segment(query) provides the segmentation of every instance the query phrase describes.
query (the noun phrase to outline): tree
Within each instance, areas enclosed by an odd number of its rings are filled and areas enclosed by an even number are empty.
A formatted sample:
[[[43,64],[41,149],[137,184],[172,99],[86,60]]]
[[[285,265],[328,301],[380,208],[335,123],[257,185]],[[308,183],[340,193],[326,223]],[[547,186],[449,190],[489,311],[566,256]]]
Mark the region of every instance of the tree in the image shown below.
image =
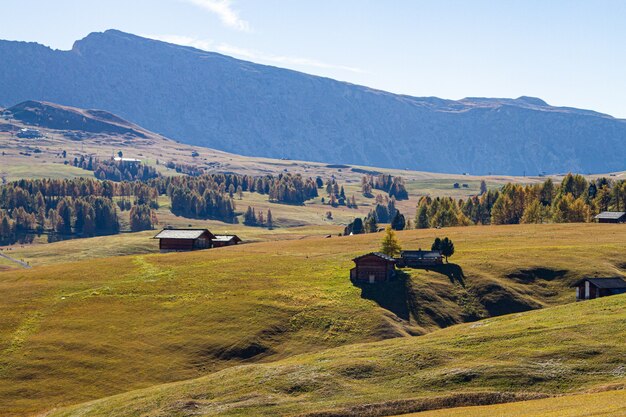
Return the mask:
[[[123,153],[120,149],[120,151],[118,151],[118,157],[121,158],[123,157]]]
[[[381,243],[380,251],[386,255],[393,257],[399,255],[401,251],[401,247],[394,231],[391,226],[387,226],[385,234]]]
[[[455,250],[453,242],[447,237],[445,237],[441,242],[440,246],[442,255],[446,258],[446,262],[448,262],[448,258],[452,256],[454,254]]]
[[[364,232],[364,228],[362,219],[357,217],[353,222],[352,224],[351,233],[354,234],[361,234]]]
[[[270,209],[268,209],[267,213],[267,217],[266,221],[268,229],[273,229],[273,217]]]
[[[366,220],[365,225],[366,231],[369,233],[374,233],[378,231],[378,226],[377,221],[375,216],[370,213],[370,214]]]
[[[431,250],[434,251],[441,251],[441,239],[437,237],[431,246]]]
[[[480,187],[480,195],[483,195],[487,193],[487,191],[488,191],[486,182],[483,180],[481,180]]]
[[[422,229],[429,228],[428,210],[426,205],[420,205],[420,206],[416,215],[415,224],[416,229]]]
[[[397,231],[402,230],[404,230],[406,226],[406,222],[405,217],[404,215],[399,212],[401,211],[396,210],[396,214],[392,220],[391,225],[392,229]]]

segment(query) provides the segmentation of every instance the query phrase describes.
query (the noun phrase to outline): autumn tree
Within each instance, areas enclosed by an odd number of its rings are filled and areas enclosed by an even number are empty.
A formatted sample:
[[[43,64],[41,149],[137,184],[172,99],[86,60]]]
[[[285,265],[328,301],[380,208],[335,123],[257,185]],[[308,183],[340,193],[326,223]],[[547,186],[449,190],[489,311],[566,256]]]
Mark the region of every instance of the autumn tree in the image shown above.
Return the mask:
[[[383,237],[380,248],[380,252],[381,252],[388,256],[393,257],[399,255],[401,251],[401,247],[399,242],[394,231],[391,226],[387,226],[384,237]]]

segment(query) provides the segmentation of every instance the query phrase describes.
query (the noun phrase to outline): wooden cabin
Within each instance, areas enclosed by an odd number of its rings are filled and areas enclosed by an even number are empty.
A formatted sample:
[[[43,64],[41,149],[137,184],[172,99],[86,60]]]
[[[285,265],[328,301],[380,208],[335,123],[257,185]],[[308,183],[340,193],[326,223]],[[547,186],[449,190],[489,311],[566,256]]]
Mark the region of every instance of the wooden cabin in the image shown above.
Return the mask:
[[[175,229],[164,229],[153,238],[159,239],[159,248],[161,252],[166,252],[189,251],[207,249],[212,248],[212,240],[216,237],[207,229]]]
[[[599,223],[626,223],[626,212],[617,212],[605,211],[595,216],[595,220]]]
[[[395,269],[396,259],[379,252],[372,252],[353,259],[356,266],[350,270],[350,278],[353,282],[368,283],[372,284],[377,283],[386,282],[393,279],[396,273]]]
[[[440,251],[425,251],[420,249],[418,250],[412,250],[402,251],[400,256],[397,260],[397,265],[400,267],[411,267],[416,268],[440,265],[443,263],[443,257]]]
[[[220,247],[231,246],[236,245],[242,242],[242,241],[238,236],[234,235],[216,235],[212,240],[212,247],[216,248]]]
[[[579,301],[626,293],[626,281],[618,277],[616,278],[586,278],[579,281],[573,286],[576,288],[576,300]]]

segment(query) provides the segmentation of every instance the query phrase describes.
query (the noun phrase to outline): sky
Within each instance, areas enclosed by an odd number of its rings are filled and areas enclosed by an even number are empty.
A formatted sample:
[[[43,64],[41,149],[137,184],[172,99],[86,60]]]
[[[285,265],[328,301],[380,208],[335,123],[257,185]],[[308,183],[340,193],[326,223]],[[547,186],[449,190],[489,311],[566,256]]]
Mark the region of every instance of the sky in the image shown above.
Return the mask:
[[[591,109],[626,119],[626,0],[431,0],[113,0],[0,0],[0,39],[38,42],[56,49],[71,49],[73,42],[92,32],[114,29],[216,52],[255,62],[283,67],[402,94],[457,99],[468,97],[539,97],[553,105]]]

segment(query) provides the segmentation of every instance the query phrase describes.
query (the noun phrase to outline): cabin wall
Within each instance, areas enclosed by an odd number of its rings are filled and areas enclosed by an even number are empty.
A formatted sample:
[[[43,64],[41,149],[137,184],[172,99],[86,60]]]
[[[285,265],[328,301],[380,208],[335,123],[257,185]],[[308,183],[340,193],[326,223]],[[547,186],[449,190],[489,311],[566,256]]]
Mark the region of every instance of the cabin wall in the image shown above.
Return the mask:
[[[190,251],[194,249],[194,239],[160,239],[159,247],[161,251]]]

